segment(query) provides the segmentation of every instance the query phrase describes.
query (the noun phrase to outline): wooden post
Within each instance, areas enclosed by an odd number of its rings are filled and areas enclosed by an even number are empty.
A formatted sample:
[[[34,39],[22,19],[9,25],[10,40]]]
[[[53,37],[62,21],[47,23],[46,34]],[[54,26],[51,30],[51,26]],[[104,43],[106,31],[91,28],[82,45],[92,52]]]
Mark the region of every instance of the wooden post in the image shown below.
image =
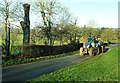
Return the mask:
[[[29,45],[30,41],[30,26],[29,15],[30,5],[28,4],[23,4],[24,10],[24,22],[22,21],[20,22],[23,32],[23,45]]]

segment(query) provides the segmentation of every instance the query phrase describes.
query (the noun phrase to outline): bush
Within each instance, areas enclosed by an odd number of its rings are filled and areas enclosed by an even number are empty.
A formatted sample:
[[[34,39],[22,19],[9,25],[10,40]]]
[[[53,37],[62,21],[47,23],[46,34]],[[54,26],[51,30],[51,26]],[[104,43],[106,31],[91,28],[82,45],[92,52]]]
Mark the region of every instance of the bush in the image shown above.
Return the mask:
[[[83,45],[81,44],[73,44],[75,45],[70,45],[56,46],[50,46],[36,45],[27,45],[23,47],[23,57],[27,57],[26,58],[30,57],[31,58],[43,56],[55,55],[64,53],[71,52],[78,50],[79,50],[79,48]]]
[[[22,50],[22,46],[12,46],[12,49],[10,53],[12,54],[10,55],[17,55],[22,53],[23,51]]]
[[[81,44],[66,45],[60,46],[51,46],[37,45],[33,45],[19,46],[14,46],[12,47],[11,56],[8,57],[8,58],[4,56],[2,56],[2,59],[6,61],[11,60],[15,60],[28,58],[32,58],[41,57],[45,56],[56,55],[64,53],[72,52],[78,50],[79,50],[79,48],[84,44],[79,43]],[[67,55],[63,55],[61,56],[65,56]],[[54,57],[50,57],[53,58],[57,56],[55,56]],[[32,61],[34,61],[33,59]]]
[[[2,60],[2,67],[8,66],[12,65],[21,64],[27,63],[34,62],[38,61],[43,60],[54,58],[61,57],[65,56],[72,55],[79,52],[79,50],[77,51],[66,53],[56,55],[46,56],[39,57],[33,58],[22,59],[12,60],[7,60],[9,61]]]

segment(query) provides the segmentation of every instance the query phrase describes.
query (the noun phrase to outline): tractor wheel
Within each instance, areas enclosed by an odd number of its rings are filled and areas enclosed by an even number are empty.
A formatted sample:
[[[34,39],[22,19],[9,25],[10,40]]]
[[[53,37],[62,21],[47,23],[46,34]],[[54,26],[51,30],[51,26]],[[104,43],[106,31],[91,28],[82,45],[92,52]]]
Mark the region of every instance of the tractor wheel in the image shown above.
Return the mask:
[[[97,51],[97,55],[101,54],[100,53],[100,48],[98,46]]]
[[[105,46],[103,46],[102,51],[103,54],[105,51]]]
[[[83,51],[83,47],[81,47],[80,50],[80,56],[84,56]]]
[[[89,54],[91,57],[94,56],[94,48],[90,48]]]

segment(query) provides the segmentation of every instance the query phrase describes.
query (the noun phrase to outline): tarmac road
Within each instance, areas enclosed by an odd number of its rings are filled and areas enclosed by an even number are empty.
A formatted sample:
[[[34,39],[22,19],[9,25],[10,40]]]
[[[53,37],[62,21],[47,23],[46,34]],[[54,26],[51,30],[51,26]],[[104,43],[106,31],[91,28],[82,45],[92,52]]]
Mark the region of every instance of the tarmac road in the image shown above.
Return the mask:
[[[93,58],[95,57],[83,56],[78,55],[80,54],[75,54],[75,55],[63,57],[61,58],[53,59],[37,62],[36,62],[25,64],[18,65],[14,66],[6,67],[2,68],[2,79],[3,83],[5,81],[23,81],[30,80],[30,79],[38,77],[44,74],[47,74],[53,72],[57,70],[59,70],[63,68],[67,68],[66,67],[81,63],[82,62]],[[117,45],[116,43],[115,43],[111,45],[106,47],[106,52],[118,46]],[[101,55],[100,53],[99,57]]]

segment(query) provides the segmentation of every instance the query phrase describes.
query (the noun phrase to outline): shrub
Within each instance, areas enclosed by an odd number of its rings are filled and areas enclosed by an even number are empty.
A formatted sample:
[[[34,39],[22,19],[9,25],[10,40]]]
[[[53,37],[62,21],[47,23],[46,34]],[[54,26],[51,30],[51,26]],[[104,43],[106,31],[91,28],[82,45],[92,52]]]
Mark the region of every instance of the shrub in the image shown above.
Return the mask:
[[[48,59],[59,57],[61,57],[71,55],[79,52],[79,49],[78,51],[67,53],[60,54],[56,55],[46,56],[33,58],[22,59],[14,60],[10,60],[8,61],[2,60],[2,67],[13,65],[26,63],[38,61]]]
[[[29,58],[44,56],[55,55],[64,53],[71,52],[78,50],[79,50],[79,48],[83,45],[81,44],[73,44],[75,45],[70,45],[56,46],[50,46],[36,45],[27,45],[23,47],[23,53],[24,57],[28,57],[26,58],[31,57]]]

